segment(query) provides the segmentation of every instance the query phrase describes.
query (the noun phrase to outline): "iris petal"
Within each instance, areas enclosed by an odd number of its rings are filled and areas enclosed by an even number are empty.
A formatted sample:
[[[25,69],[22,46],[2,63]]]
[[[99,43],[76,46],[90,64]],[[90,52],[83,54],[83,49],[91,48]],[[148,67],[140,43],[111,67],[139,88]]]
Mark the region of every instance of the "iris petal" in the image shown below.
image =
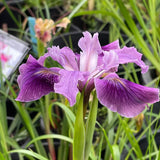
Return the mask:
[[[53,46],[52,48],[48,48],[48,53],[47,53],[38,60],[40,64],[43,64],[46,58],[50,56],[52,59],[56,61],[64,67],[64,69],[69,70],[78,70],[78,65],[76,60],[76,56],[74,52],[69,48],[68,47],[64,47],[61,49],[58,47]]]
[[[61,76],[60,77],[60,81],[57,83],[56,83],[54,88],[56,93],[58,93],[64,95],[69,101],[71,106],[73,106],[76,102],[76,98],[78,91],[79,93],[78,86],[78,81],[80,80],[84,80],[84,78],[82,72],[76,71],[72,71],[62,70],[59,72]]]
[[[82,51],[80,57],[80,71],[87,71],[91,72],[95,70],[97,66],[98,56],[102,51],[99,41],[98,37],[98,33],[95,33],[92,38],[91,34],[89,32],[85,32],[83,33],[84,37],[83,37],[79,40],[78,44]]]
[[[114,51],[117,52],[119,58],[119,62],[120,64],[131,63],[135,63],[139,66],[141,67],[142,71],[142,73],[144,73],[148,71],[148,66],[146,65],[145,64],[141,59],[142,58],[142,54],[137,51],[136,48],[132,47],[122,47],[124,48]]]
[[[137,115],[144,110],[147,103],[154,103],[158,101],[159,101],[159,89],[146,87],[129,81],[118,77],[119,76],[114,73],[110,74],[103,79],[95,79],[95,87],[97,92],[97,96],[101,104],[102,104],[107,107],[114,112],[118,112],[121,115],[127,117],[133,117]]]
[[[115,50],[112,50],[108,52],[106,51],[103,52],[104,56],[103,57],[103,64],[102,62],[103,66],[103,70],[104,69],[108,72],[112,70],[114,71],[114,72],[118,70],[119,62],[118,56],[116,52],[113,51]]]
[[[117,40],[115,41],[110,43],[110,44],[103,46],[102,45],[102,49],[105,51],[108,51],[118,49],[120,49],[119,42],[119,40]]]
[[[46,68],[39,64],[36,59],[35,59],[30,55],[28,59],[26,64],[21,65],[20,70],[20,74],[18,77],[18,83],[20,88],[20,92],[16,100],[18,100],[24,102],[33,101],[38,99],[47,94],[51,92],[54,92],[54,83],[57,83],[59,80],[59,76],[58,74],[59,68]]]

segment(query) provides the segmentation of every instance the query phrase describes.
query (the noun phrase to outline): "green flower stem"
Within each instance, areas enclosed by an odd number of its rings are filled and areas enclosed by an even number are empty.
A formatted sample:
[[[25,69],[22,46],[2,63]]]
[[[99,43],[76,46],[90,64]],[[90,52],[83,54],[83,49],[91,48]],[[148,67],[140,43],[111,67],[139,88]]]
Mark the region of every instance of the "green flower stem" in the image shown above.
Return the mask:
[[[50,97],[49,94],[45,96],[45,104],[44,109],[42,105],[42,109],[43,113],[42,112],[45,128],[45,130],[46,134],[50,134],[51,133],[50,128],[49,112],[48,110],[49,108],[49,101]],[[56,156],[54,146],[53,139],[47,139],[48,143],[49,151],[51,155],[52,159],[52,160],[56,160]]]
[[[79,102],[77,106],[77,110],[75,123],[74,130],[73,145],[73,160],[84,160],[84,156],[85,142],[85,130],[83,118],[83,107],[84,93],[84,89],[81,94],[81,96]]]
[[[43,54],[44,56],[45,51],[45,47],[43,42],[37,38],[37,45],[38,57],[42,56]]]
[[[83,107],[83,118],[85,118],[86,113],[89,102],[89,98],[90,94],[86,94],[88,95],[84,94]]]
[[[96,91],[94,91],[93,99],[90,109],[89,115],[86,123],[85,138],[85,160],[88,160],[92,144],[93,137],[95,126],[97,114],[98,105],[98,101],[96,93]]]
[[[58,160],[67,160],[68,158],[69,152],[70,146],[69,148],[70,144],[69,143],[65,141],[61,141],[60,144],[58,151]],[[64,115],[63,119],[62,134],[63,135],[67,137],[70,136],[68,134],[69,126],[67,121],[67,117]]]

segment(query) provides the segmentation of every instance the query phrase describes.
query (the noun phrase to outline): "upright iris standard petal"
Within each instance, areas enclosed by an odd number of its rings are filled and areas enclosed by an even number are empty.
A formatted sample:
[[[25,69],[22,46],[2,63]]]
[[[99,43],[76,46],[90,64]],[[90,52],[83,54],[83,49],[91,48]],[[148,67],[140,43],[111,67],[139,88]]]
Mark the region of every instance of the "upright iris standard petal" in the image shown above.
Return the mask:
[[[20,88],[20,92],[16,100],[23,101],[21,102],[26,102],[36,100],[47,94],[51,92],[54,92],[54,83],[57,83],[59,80],[59,76],[58,74],[59,68],[46,68],[41,65],[30,55],[26,64],[23,64],[20,68],[20,74],[18,77],[18,83]]]
[[[78,44],[82,51],[80,55],[80,71],[87,71],[91,72],[95,70],[97,66],[98,58],[98,53],[99,55],[102,51],[98,38],[98,33],[95,33],[92,38],[91,34],[89,32],[85,32],[83,33],[84,37],[83,37],[79,40]]]
[[[52,59],[56,61],[64,67],[64,69],[74,71],[72,70],[77,70],[79,69],[78,66],[76,59],[76,55],[74,53],[70,48],[66,47],[64,47],[61,49],[58,47],[53,46],[52,48],[48,48],[48,54],[47,52],[44,56],[40,57],[39,62],[39,63],[43,64],[41,63],[45,63],[44,62],[47,57],[51,57]]]
[[[42,66],[43,65],[45,60],[47,57],[51,57],[52,59],[56,61],[62,65],[63,65],[64,61],[60,55],[60,50],[62,50],[58,47],[60,46],[53,46],[52,48],[48,48],[48,53],[45,54],[38,59],[38,64],[39,62]]]
[[[105,69],[107,71],[114,70],[114,72],[118,70],[119,62],[119,58],[116,52],[113,51],[115,50],[111,50],[111,51],[106,52],[108,51],[103,51],[104,56],[103,57],[103,62],[101,62],[103,65],[103,69]]]
[[[124,48],[114,51],[117,52],[119,58],[119,62],[120,64],[131,63],[135,63],[139,66],[141,67],[142,71],[142,73],[144,73],[148,71],[148,66],[146,65],[145,64],[141,59],[142,58],[142,54],[137,51],[136,48],[132,47],[122,47]]]
[[[55,87],[54,88],[56,93],[62,94],[63,95],[68,99],[71,106],[73,106],[76,102],[76,98],[78,91],[79,93],[78,86],[78,81],[81,80],[83,81],[84,79],[83,74],[81,72],[77,71],[72,71],[62,70],[59,72],[61,76],[60,75],[60,79],[59,83],[55,84]]]
[[[120,78],[114,73],[110,74],[103,79],[95,79],[95,87],[97,92],[97,96],[101,104],[102,104],[114,112],[118,112],[121,115],[127,117],[133,117],[137,115],[144,110],[147,103],[154,103],[158,101],[159,101],[159,89],[151,88],[136,84],[127,80]]]
[[[119,40],[115,40],[117,41],[111,42],[111,43],[104,46],[102,46],[102,48],[104,51],[108,51],[118,49],[120,49],[119,42]]]

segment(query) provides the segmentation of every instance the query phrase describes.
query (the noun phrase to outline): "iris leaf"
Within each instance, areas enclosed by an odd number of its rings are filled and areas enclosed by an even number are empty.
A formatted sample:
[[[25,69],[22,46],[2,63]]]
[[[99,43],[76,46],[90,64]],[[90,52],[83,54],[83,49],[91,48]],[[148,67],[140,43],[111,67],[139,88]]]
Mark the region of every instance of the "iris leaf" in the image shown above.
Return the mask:
[[[92,143],[93,135],[95,128],[96,119],[97,115],[98,101],[97,96],[95,91],[94,93],[93,100],[90,110],[86,125],[86,130],[85,145],[85,160],[88,160],[89,154],[91,149]]]
[[[39,154],[36,153],[32,151],[21,149],[16,149],[18,150],[13,150],[8,153],[20,153],[31,156],[32,157],[34,157],[40,160],[48,160],[48,159],[44,157]]]
[[[77,106],[77,110],[75,123],[74,130],[73,148],[73,160],[84,160],[84,156],[85,140],[85,129],[83,119],[83,105],[84,95],[84,91],[83,91],[80,98],[79,102]]]

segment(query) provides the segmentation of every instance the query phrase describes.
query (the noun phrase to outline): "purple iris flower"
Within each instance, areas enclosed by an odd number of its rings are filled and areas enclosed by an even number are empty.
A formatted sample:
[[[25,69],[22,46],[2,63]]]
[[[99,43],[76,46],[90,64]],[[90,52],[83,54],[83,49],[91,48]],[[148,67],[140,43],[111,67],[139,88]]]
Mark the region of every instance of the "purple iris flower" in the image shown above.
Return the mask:
[[[155,88],[146,87],[129,81],[125,79],[120,78],[116,73],[118,69],[119,64],[123,64],[132,62],[137,64],[142,69],[142,73],[147,72],[148,68],[141,59],[142,54],[138,52],[134,47],[123,47],[122,50],[119,46],[119,40],[115,41],[105,46],[101,47],[98,37],[98,33],[95,33],[93,36],[87,31],[83,33],[83,37],[79,40],[78,44],[81,49],[80,54],[75,54],[70,48],[66,47],[61,48],[54,46],[52,48],[48,48],[48,53],[41,57],[37,60],[30,55],[26,63],[21,65],[19,69],[20,73],[18,77],[18,83],[20,88],[20,92],[16,100],[24,102],[32,101],[36,100],[49,93],[52,92],[58,93],[63,95],[69,100],[71,107],[76,103],[76,99],[77,93],[82,91],[85,85],[85,97],[89,97],[89,95],[94,88],[95,88],[100,103],[108,108],[114,112],[117,112],[121,115],[127,117],[133,117],[137,115],[144,110],[146,105],[149,103],[154,103],[159,101],[159,89]],[[53,60],[58,62],[62,67],[62,68],[55,67],[51,68],[46,68],[44,65],[45,59],[50,56]]]

